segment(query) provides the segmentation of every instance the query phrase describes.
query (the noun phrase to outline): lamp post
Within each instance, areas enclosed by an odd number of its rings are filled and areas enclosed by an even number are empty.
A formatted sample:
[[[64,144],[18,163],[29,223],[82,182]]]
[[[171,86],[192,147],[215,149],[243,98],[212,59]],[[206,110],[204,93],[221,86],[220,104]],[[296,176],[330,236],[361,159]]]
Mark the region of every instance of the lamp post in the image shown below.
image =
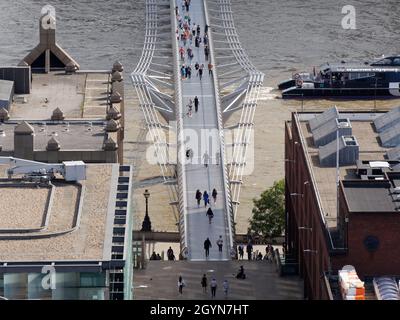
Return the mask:
[[[150,196],[150,194],[148,190],[146,189],[143,195],[144,195],[146,202],[146,211],[144,219],[142,224],[142,228],[141,231],[150,232],[151,230],[151,223],[150,218],[148,214],[148,200]]]

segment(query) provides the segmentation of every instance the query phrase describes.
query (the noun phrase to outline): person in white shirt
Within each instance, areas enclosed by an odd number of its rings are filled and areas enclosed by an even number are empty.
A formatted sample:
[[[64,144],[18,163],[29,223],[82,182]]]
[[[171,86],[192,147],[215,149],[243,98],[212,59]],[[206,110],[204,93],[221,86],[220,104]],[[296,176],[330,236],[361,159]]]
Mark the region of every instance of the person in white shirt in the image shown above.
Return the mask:
[[[229,284],[227,280],[225,279],[223,283],[223,290],[226,298],[228,295]]]

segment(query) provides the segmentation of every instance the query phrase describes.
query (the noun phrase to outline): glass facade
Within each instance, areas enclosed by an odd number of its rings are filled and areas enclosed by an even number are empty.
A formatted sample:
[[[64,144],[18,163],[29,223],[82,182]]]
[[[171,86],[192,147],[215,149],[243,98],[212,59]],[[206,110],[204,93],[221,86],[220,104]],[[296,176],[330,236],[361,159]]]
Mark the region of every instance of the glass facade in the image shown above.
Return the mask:
[[[0,275],[0,295],[8,299],[22,299],[61,300],[101,300],[108,299],[108,289],[106,281],[106,271],[100,273],[72,272],[57,272],[53,275],[50,273],[45,274],[37,273],[6,273]]]

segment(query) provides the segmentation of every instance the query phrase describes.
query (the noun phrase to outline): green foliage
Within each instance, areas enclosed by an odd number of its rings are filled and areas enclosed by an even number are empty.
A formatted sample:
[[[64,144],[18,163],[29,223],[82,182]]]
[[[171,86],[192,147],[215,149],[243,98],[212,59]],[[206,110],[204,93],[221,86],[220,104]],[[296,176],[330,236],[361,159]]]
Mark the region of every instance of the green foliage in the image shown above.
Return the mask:
[[[285,224],[285,190],[284,179],[275,182],[273,186],[262,193],[260,199],[253,199],[254,206],[252,211],[253,215],[249,221],[250,223],[250,231],[266,238],[271,238],[281,236],[284,230]]]

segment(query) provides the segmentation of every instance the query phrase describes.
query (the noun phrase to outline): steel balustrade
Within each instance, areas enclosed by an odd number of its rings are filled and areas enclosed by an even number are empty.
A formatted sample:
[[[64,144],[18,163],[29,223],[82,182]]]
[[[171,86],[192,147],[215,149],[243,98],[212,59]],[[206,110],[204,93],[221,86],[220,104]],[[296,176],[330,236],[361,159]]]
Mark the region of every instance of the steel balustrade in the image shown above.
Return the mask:
[[[188,205],[186,179],[183,120],[184,112],[182,87],[179,70],[180,64],[179,41],[176,37],[177,23],[175,14],[176,0],[146,0],[146,26],[144,46],[140,60],[135,70],[131,75],[150,136],[153,142],[156,155],[165,182],[170,188],[171,203],[177,203],[179,218],[178,224],[181,240],[181,253],[184,258],[189,256],[188,252],[190,241],[188,233],[187,210]],[[222,52],[225,62],[215,66],[213,81],[220,145],[221,166],[224,188],[224,211],[225,229],[232,255],[235,250],[235,221],[238,208],[241,184],[252,130],[255,111],[264,75],[255,68],[242,48],[234,25],[230,0],[208,0],[203,2],[206,23],[210,26],[209,41],[211,62],[220,59],[218,52]],[[234,142],[232,156],[229,167],[225,148],[224,123],[224,115],[232,112],[241,108],[241,114]],[[159,118],[159,111],[163,117],[175,119],[177,123],[176,164],[171,164],[169,158],[169,147],[164,130],[166,126]],[[220,90],[238,84],[236,91],[221,97]],[[158,89],[156,84],[174,92],[173,96]],[[156,59],[171,59],[173,63],[155,62]],[[223,83],[221,79],[235,79]],[[225,40],[213,39],[222,36]],[[227,101],[229,103],[227,107],[223,104]],[[210,8],[210,4],[218,8]],[[240,107],[231,108],[236,104]],[[174,105],[169,109],[169,103]],[[234,63],[228,59],[235,59]],[[221,70],[220,78],[217,74]]]
[[[229,174],[230,180],[235,182],[231,184],[231,195],[234,206],[234,221],[236,221],[238,206],[240,203],[239,199],[249,143],[254,124],[253,122],[258,99],[264,78],[264,74],[258,71],[252,63],[244,50],[241,46],[234,23],[230,0],[207,0],[209,4],[216,6],[219,10],[213,10],[214,16],[212,16],[212,34],[216,28],[222,30],[227,41],[218,43],[226,43],[231,51],[236,62],[247,75],[244,79],[247,84],[245,96],[241,105],[241,115],[236,132],[235,137],[232,155],[232,161],[230,165]],[[218,68],[235,67],[234,63],[228,64],[222,65]],[[233,70],[228,70],[224,75],[238,73],[237,69]],[[223,54],[222,59],[227,58]],[[224,110],[225,113],[230,110]],[[221,87],[225,87],[222,83]]]

